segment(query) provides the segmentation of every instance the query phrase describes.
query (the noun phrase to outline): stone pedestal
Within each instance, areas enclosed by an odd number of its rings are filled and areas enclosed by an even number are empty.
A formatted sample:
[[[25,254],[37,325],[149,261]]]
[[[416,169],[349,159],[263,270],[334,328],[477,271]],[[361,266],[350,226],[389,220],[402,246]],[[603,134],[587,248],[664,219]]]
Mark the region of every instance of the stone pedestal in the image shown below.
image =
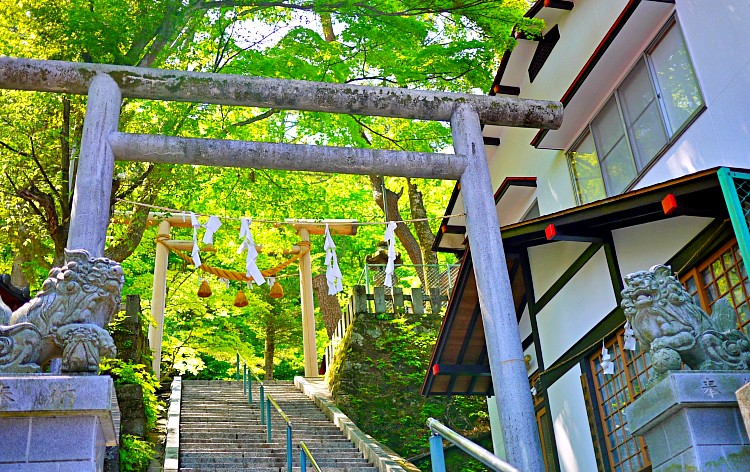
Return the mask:
[[[654,385],[625,409],[632,436],[643,436],[648,446],[648,450],[654,472],[663,472],[675,470],[708,471],[747,471],[750,463],[750,442],[744,427],[734,392],[750,380],[750,373],[735,373],[723,371],[676,371],[668,373],[666,377]]]
[[[750,436],[750,383],[746,383],[745,385],[740,388],[736,391],[736,395],[739,406],[745,426],[746,431]]]
[[[14,374],[0,377],[0,471],[8,470],[28,472],[35,471],[73,471],[78,472],[102,470],[106,445],[117,445],[117,437],[113,416],[113,410],[117,411],[112,379],[107,376],[71,376],[44,374]]]

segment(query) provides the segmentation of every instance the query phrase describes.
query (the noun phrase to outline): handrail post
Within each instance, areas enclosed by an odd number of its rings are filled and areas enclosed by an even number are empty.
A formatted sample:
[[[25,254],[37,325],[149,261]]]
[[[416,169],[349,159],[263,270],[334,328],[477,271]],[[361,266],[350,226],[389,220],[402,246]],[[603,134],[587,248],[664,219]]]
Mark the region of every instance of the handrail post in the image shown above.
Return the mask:
[[[243,364],[243,394],[246,394],[247,392],[247,366],[244,362]]]
[[[307,459],[306,454],[304,450],[304,448],[300,447],[300,466],[301,472],[306,472],[307,464]]]
[[[433,472],[446,472],[442,439],[442,438],[439,434],[432,432],[429,442],[430,446],[430,454]]]
[[[264,406],[265,402],[264,391],[264,387],[262,384],[260,387],[260,417],[261,425],[265,425],[265,410]]]
[[[292,430],[291,425],[287,424],[287,472],[292,472],[292,464],[293,460],[292,453]]]
[[[271,409],[271,405],[270,394],[266,399],[266,403],[267,411],[266,415],[267,421],[267,442],[270,444],[272,441],[272,430]]]
[[[252,405],[253,403],[252,381],[252,375],[248,375],[247,378],[248,390],[248,394],[249,404]]]
[[[236,380],[239,381],[240,379],[240,357],[239,353],[236,353]]]

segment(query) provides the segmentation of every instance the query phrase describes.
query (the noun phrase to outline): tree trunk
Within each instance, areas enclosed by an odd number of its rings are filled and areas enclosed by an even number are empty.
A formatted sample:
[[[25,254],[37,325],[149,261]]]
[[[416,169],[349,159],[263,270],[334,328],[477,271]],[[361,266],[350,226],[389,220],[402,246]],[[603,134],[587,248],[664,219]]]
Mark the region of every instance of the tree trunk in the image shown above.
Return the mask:
[[[337,296],[333,295],[328,295],[328,288],[326,274],[319,274],[312,278],[313,289],[315,297],[318,303],[329,339],[333,334],[342,316],[342,311]]]
[[[437,255],[432,250],[432,246],[435,236],[430,227],[429,221],[414,221],[415,232],[420,246],[424,263],[433,267],[427,267],[425,271],[425,279],[426,284],[422,286],[427,290],[433,286],[438,287],[440,278]],[[416,185],[411,179],[407,179],[408,194],[409,198],[411,217],[413,219],[426,219],[427,215],[422,194],[418,189]]]
[[[275,327],[270,320],[266,323],[265,338],[264,361],[265,376],[263,380],[273,380],[274,363],[275,345]]]
[[[424,274],[420,267],[423,262],[421,249],[417,240],[403,221],[400,213],[398,209],[398,202],[403,192],[397,193],[385,188],[383,177],[381,176],[370,175],[369,177],[372,189],[374,200],[381,209],[386,213],[386,205],[384,205],[383,190],[385,189],[387,196],[387,210],[386,219],[389,221],[394,221],[398,223],[395,233],[401,243],[405,249],[410,260],[416,267],[419,276],[423,286],[425,286],[425,279]]]
[[[330,43],[336,41],[336,37],[333,29],[332,22],[332,18],[330,13],[326,12],[327,13],[321,13],[320,15],[322,27],[324,34],[325,40]]]

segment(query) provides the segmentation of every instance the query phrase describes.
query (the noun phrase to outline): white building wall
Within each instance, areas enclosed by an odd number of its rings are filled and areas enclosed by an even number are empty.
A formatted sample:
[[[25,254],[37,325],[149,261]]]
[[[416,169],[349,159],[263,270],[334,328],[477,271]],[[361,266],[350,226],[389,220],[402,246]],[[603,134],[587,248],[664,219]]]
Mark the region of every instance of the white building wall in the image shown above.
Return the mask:
[[[553,284],[585,250],[590,243],[580,242],[560,241],[528,248],[529,263],[531,272],[535,298],[539,299]]]
[[[589,472],[597,470],[597,464],[588,422],[588,418],[580,380],[581,372],[580,366],[576,365],[547,389],[551,418],[553,426],[558,456],[562,472]]]
[[[555,22],[548,22],[547,28],[558,25],[562,37],[533,83],[529,81],[527,67],[538,43],[520,40],[517,50],[512,54],[523,56],[519,63],[524,63],[525,67],[506,70],[505,83],[520,84],[522,97],[557,101],[565,92],[627,3],[627,0],[587,1],[576,1],[575,9],[558,14]],[[575,206],[576,202],[564,153],[559,151],[535,149],[529,144],[538,130],[511,128],[498,133],[501,143],[488,158],[493,185],[497,188],[507,176],[538,176],[537,198],[541,215],[547,214]]]
[[[536,316],[544,366],[550,366],[557,360],[584,335],[588,332],[615,308],[617,304],[607,264],[605,252],[602,247],[590,260]]]
[[[525,339],[532,334],[530,315],[528,307],[528,304],[527,304],[522,314],[521,318],[519,322],[519,331],[521,340]]]
[[[658,161],[637,182],[634,188],[641,188],[717,166],[750,167],[750,44],[745,31],[750,21],[750,3],[731,0],[676,0],[676,15],[695,69],[707,108]],[[530,84],[526,67],[508,68],[505,76],[508,83],[519,83],[524,98],[560,99],[626,4],[626,0],[608,1],[577,1],[574,10],[555,16],[562,37],[534,82]],[[514,129],[498,132],[502,142],[489,158],[493,183],[496,187],[508,176],[538,176],[537,197],[541,214],[547,214],[575,206],[575,199],[564,151],[538,150],[529,145],[537,130]],[[523,43],[514,54],[525,56],[511,62],[528,64],[535,48]],[[654,31],[652,36],[642,38],[638,44],[634,44],[634,62],[658,31]],[[632,65],[623,63],[622,78]],[[602,104],[593,103],[592,116]]]
[[[653,265],[665,263],[704,229],[712,220],[708,218],[684,216],[648,223],[613,231],[614,244],[620,267],[621,275],[624,277],[630,273],[650,269]]]

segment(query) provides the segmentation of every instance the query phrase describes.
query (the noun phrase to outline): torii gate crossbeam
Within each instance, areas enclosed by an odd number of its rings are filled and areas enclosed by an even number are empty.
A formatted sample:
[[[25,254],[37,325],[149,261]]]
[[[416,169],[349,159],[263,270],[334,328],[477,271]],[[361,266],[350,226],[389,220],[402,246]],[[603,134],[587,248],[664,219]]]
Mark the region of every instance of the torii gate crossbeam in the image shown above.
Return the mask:
[[[558,102],[398,89],[199,73],[103,65],[21,59],[2,57],[0,61],[0,88],[81,94],[88,94],[88,98],[67,248],[86,249],[94,256],[102,256],[108,222],[112,172],[115,158],[113,146],[126,153],[117,143],[123,137],[117,132],[122,97],[246,106],[252,106],[440,121],[450,121],[457,156],[446,160],[457,164],[464,202],[470,246],[482,249],[482,257],[476,258],[474,268],[492,377],[508,461],[522,471],[543,472],[544,466],[516,318],[493,196],[493,190],[483,144],[481,123],[505,126],[557,129],[562,121],[562,105]],[[387,175],[403,175],[404,164],[415,158],[408,153],[357,150],[357,172],[371,173],[370,168]],[[294,159],[279,159],[280,147],[268,154],[250,152],[250,147],[245,148],[252,166],[297,170]],[[322,172],[340,172],[348,163],[345,153],[323,151],[307,155]],[[236,165],[225,160],[211,158],[218,144],[196,139],[192,156],[200,156],[205,165]],[[418,173],[421,177],[451,178],[436,172],[442,165],[430,163]],[[427,161],[447,162],[444,157],[434,156]],[[188,162],[177,156],[173,162]]]

